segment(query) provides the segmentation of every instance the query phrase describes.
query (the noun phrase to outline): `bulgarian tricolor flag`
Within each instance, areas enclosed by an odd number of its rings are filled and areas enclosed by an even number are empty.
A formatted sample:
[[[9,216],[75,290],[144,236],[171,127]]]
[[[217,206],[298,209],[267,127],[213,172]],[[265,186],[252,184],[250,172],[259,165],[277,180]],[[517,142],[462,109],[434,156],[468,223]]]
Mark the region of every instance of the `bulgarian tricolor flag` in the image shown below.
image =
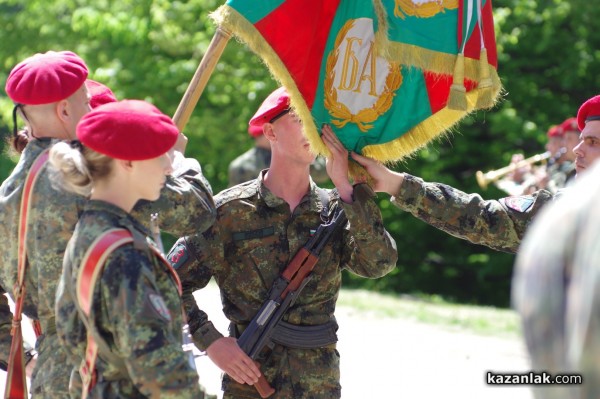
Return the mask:
[[[275,79],[286,87],[291,97],[292,106],[304,123],[305,131],[316,154],[327,154],[327,150],[320,138],[317,127],[324,123],[329,123],[346,148],[382,161],[397,161],[447,131],[468,113],[476,109],[492,107],[500,91],[491,5],[490,0],[259,0],[230,0],[211,15],[218,25],[244,42],[265,62]]]

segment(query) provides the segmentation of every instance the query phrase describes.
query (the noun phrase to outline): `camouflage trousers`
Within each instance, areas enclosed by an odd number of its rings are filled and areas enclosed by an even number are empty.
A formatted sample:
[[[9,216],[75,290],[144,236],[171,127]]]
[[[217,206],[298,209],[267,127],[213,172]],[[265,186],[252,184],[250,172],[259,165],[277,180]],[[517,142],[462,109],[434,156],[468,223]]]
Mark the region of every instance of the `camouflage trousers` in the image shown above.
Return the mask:
[[[66,352],[62,348],[56,334],[41,336],[37,343],[36,348],[38,352],[38,359],[33,373],[30,391],[32,399],[49,399],[58,398],[63,399],[69,397],[69,380],[72,367],[68,363]]]
[[[298,349],[286,348],[276,344],[272,351],[267,350],[257,359],[261,365],[261,370],[276,392],[270,399],[335,399],[341,397],[340,373],[339,367],[340,361],[339,354],[334,345],[313,349]],[[253,386],[237,383],[226,375],[223,376],[223,399],[260,399],[260,395]]]

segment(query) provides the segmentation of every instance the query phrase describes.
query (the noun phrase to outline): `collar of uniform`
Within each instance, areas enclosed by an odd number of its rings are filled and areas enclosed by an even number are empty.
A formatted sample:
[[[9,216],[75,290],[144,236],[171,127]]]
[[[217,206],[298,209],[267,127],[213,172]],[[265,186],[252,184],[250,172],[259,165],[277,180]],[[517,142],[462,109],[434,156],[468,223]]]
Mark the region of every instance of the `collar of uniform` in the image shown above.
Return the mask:
[[[314,212],[321,212],[324,206],[321,200],[321,197],[318,192],[319,188],[314,182],[311,177],[310,180],[310,210]],[[329,192],[326,194],[329,195]],[[324,190],[326,189],[322,189],[320,190]],[[330,190],[325,190],[328,191]]]
[[[117,206],[108,202],[100,200],[88,200],[84,207],[84,211],[100,211],[109,213],[115,216],[119,220],[125,223],[130,224],[136,229],[140,231],[147,236],[151,235],[150,234],[149,230],[124,210]]]
[[[54,144],[53,140],[49,138],[44,138],[40,139],[30,139],[23,151],[23,157],[31,158],[32,160],[38,157],[40,153],[49,148]]]
[[[269,190],[264,183],[264,177],[268,169],[261,171],[257,179],[258,183],[258,193],[265,203],[265,204],[271,208],[275,208],[287,204],[284,200],[278,197]],[[304,196],[300,202],[299,206],[308,201],[310,202],[310,211],[320,212],[323,206],[321,202],[317,189],[319,189],[310,176],[309,181],[310,186],[308,194]]]
[[[45,138],[34,138],[30,139],[24,151],[28,150],[36,153],[40,153],[44,150],[49,148],[59,140],[52,139],[52,138],[47,137]]]

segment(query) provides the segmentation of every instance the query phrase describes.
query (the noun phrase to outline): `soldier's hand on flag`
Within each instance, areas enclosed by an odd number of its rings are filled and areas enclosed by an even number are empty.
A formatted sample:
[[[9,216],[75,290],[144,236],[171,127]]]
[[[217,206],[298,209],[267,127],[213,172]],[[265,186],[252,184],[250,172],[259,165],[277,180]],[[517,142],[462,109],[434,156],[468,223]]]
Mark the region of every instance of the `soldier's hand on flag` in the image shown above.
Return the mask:
[[[400,188],[404,179],[404,174],[392,171],[376,160],[362,156],[352,151],[351,155],[354,160],[364,167],[366,171],[370,174],[373,180],[373,190],[376,192],[385,192],[392,196],[398,195]]]
[[[331,154],[326,161],[326,168],[329,176],[337,189],[341,199],[347,203],[352,203],[352,198],[353,188],[348,177],[348,151],[333,132],[330,126],[325,123],[322,128],[322,139],[329,150]]]
[[[260,370],[251,358],[244,353],[237,343],[236,339],[232,337],[224,337],[215,341],[208,347],[206,352],[213,363],[237,382],[241,384],[247,384],[252,385],[256,383],[261,374]]]

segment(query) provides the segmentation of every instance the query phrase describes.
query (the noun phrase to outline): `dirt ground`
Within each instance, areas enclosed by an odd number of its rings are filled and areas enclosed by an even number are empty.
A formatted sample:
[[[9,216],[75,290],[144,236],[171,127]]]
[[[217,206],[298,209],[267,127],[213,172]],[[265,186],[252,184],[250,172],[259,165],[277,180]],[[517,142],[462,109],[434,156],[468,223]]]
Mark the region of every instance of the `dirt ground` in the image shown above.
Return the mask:
[[[417,398],[506,399],[533,399],[528,386],[486,386],[486,372],[522,372],[530,370],[522,342],[517,339],[508,339],[477,335],[454,331],[442,327],[397,319],[368,317],[348,307],[338,307],[337,318],[340,325],[338,349],[341,355],[341,373],[342,397],[346,399],[373,398]],[[210,286],[196,294],[197,301],[207,312],[215,324],[222,332],[226,331],[227,322],[222,315],[218,292],[215,286]],[[200,380],[209,393],[220,395],[220,372],[206,356],[199,356],[197,362]],[[0,392],[4,391],[5,372],[0,372]],[[32,339],[30,330],[26,339]]]

